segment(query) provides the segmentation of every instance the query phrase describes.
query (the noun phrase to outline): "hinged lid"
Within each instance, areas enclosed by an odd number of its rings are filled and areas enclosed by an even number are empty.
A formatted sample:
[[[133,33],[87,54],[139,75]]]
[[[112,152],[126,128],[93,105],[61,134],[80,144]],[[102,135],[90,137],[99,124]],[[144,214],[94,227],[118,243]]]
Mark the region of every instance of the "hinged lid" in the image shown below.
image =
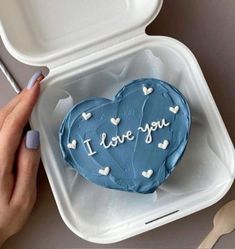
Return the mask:
[[[0,33],[4,43],[10,53],[17,59],[25,63],[33,65],[46,65],[50,67],[76,59],[91,53],[113,45],[144,33],[145,28],[157,15],[161,8],[163,0],[64,0],[20,0],[1,0],[0,5]]]

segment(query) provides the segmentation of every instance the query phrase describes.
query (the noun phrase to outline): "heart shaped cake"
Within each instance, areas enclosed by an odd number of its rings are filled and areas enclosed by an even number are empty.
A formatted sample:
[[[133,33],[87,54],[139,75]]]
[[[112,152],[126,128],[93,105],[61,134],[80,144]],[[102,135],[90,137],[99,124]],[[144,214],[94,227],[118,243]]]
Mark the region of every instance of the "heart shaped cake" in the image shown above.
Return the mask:
[[[165,82],[155,79],[138,79],[123,87],[112,100],[96,97],[87,99],[75,105],[69,112],[63,121],[60,128],[59,135],[60,145],[63,156],[66,162],[88,180],[104,187],[126,191],[142,193],[152,193],[169,176],[182,156],[188,141],[191,121],[190,110],[185,97],[176,88]]]

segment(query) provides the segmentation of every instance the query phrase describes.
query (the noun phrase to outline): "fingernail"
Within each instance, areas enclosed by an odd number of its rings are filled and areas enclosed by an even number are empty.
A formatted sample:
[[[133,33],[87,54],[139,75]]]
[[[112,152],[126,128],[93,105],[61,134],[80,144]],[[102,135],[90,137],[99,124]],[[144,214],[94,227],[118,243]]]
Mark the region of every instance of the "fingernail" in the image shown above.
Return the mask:
[[[27,89],[31,89],[34,85],[35,84],[37,79],[42,75],[42,72],[41,71],[37,71],[37,73],[36,71],[30,79],[27,85]]]
[[[29,130],[26,135],[26,148],[29,149],[35,149],[35,150],[39,148],[40,142],[40,136],[38,131],[34,130]]]

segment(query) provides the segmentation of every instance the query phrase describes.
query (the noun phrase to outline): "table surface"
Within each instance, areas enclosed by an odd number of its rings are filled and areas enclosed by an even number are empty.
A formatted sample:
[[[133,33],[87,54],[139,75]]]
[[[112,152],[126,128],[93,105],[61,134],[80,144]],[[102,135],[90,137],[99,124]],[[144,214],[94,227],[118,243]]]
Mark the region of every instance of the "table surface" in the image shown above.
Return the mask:
[[[164,35],[176,38],[186,44],[193,52],[197,58],[200,64],[233,142],[235,142],[235,113],[234,102],[235,84],[234,80],[235,64],[235,34],[234,30],[235,16],[235,0],[174,0],[165,0],[163,7],[158,17],[147,29],[147,33],[153,35]],[[7,241],[2,249],[26,249],[30,248],[39,249],[80,248],[161,248],[173,249],[176,248],[186,249],[197,248],[201,241],[212,227],[212,219],[217,210],[225,203],[230,200],[235,198],[235,184],[230,190],[224,198],[216,204],[199,212],[164,226],[121,242],[110,245],[99,245],[87,242],[74,235],[66,226],[61,219],[51,192],[43,167],[41,167],[39,172],[38,183],[38,199],[32,214],[28,222],[24,227],[22,231]],[[9,55],[0,40],[0,55],[22,87],[23,87],[36,68],[24,65],[17,61]],[[0,107],[7,102],[15,95],[1,72],[0,75]],[[224,249],[235,248],[235,232],[221,238],[215,247]]]

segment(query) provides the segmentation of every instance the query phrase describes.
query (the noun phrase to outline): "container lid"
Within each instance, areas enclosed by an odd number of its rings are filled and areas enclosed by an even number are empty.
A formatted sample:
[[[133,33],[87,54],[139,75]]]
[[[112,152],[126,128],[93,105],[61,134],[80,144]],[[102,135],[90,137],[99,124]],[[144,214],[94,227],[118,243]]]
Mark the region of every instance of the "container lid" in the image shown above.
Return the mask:
[[[17,59],[25,63],[33,65],[46,65],[50,67],[53,64],[62,64],[71,61],[71,53],[76,58],[80,58],[95,51],[99,51],[103,48],[108,47],[131,38],[144,33],[145,28],[157,15],[161,8],[163,0],[146,0],[142,1],[138,0],[60,0],[24,0],[20,1],[16,0],[0,0],[0,34],[5,45],[9,52]]]

